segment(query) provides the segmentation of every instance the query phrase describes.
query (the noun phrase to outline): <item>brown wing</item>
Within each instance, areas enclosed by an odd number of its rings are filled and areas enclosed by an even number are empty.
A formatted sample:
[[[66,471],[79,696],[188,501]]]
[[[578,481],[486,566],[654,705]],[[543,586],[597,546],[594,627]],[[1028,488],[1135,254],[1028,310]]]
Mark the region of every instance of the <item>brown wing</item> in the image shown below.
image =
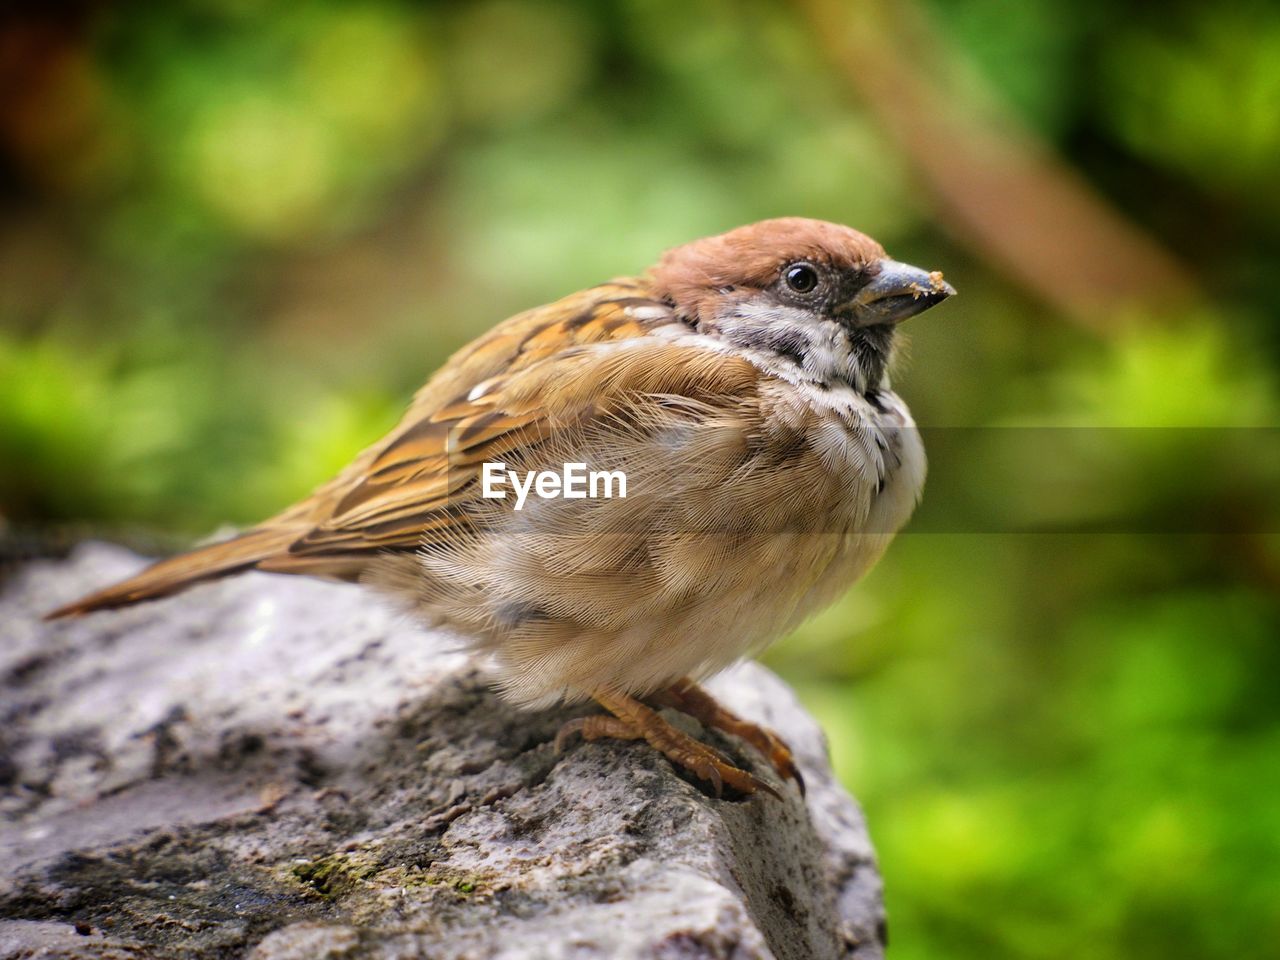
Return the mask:
[[[496,376],[518,372],[560,351],[581,345],[643,336],[655,326],[671,321],[669,307],[649,297],[648,287],[639,279],[623,278],[569,295],[555,302],[513,316],[457,351],[414,397],[402,420],[381,440],[359,454],[337,477],[267,523],[305,526],[324,521],[348,495],[370,475],[399,461],[409,462],[432,451],[434,429],[426,424],[447,420],[450,409],[465,410],[468,395],[479,385]]]
[[[331,515],[292,543],[286,555],[270,558],[259,565],[264,569],[301,572],[321,556],[351,562],[353,555],[390,550],[412,550],[436,538],[450,538],[477,521],[471,507],[479,496],[479,475],[484,461],[525,462],[537,458],[532,449],[567,433],[582,434],[604,425],[624,429],[641,406],[652,406],[655,400],[733,407],[754,392],[759,372],[747,361],[654,338],[638,337],[618,345],[581,345],[485,382],[471,398],[452,403],[421,420],[378,453],[365,475],[338,500]]]
[[[512,317],[458,351],[416,395],[402,420],[383,440],[362,452],[340,475],[299,504],[267,523],[295,525],[300,521],[312,530],[299,532],[301,538],[317,548],[328,531],[340,527],[366,530],[370,549],[413,547],[415,538],[403,525],[439,507],[474,475],[466,470],[486,460],[485,450],[499,439],[535,441],[536,436],[519,431],[532,420],[538,398],[536,394],[521,401],[521,409],[500,409],[499,386],[552,356],[597,343],[643,337],[654,327],[672,321],[669,307],[648,297],[642,281],[623,278],[570,295],[551,304]],[[300,544],[292,556],[305,552]]]
[[[518,404],[502,410],[494,398],[498,381],[511,378],[556,354],[603,342],[638,338],[671,319],[667,306],[650,298],[642,281],[623,279],[579,292],[556,302],[512,317],[462,349],[418,392],[401,422],[380,442],[360,453],[347,468],[304,500],[235,539],[162,560],[140,574],[54,611],[49,618],[81,614],[172,594],[196,583],[253,567],[345,579],[357,578],[370,551],[412,548],[433,525],[446,525],[451,516],[448,500],[470,481],[485,451],[505,443],[533,442],[548,423],[537,416],[537,396],[525,389]]]

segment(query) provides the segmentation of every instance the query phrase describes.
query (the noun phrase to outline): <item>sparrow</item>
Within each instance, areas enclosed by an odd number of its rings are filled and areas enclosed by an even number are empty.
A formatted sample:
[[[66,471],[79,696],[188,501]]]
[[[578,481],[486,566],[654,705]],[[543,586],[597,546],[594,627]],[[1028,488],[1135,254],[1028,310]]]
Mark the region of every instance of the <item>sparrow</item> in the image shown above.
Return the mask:
[[[400,424],[309,497],[232,539],[161,560],[135,576],[51,612],[49,619],[76,616],[167,596],[206,581],[251,569],[361,582],[404,603],[425,625],[451,630],[491,661],[500,694],[524,707],[595,701],[606,711],[568,721],[555,739],[558,751],[574,736],[645,741],[715,790],[778,791],[658,713],[667,706],[744,740],[804,789],[789,749],[775,733],[732,714],[700,686],[701,679],[758,652],[839,596],[872,567],[913,512],[923,490],[927,461],[910,412],[889,384],[898,324],[955,294],[943,276],[889,259],[878,242],[844,225],[792,217],[762,221],[674,248],[639,277],[615,279],[511,317],[454,354],[414,397]],[[481,476],[498,467],[514,476],[563,471],[569,464],[625,475],[625,495],[563,496],[498,497]]]

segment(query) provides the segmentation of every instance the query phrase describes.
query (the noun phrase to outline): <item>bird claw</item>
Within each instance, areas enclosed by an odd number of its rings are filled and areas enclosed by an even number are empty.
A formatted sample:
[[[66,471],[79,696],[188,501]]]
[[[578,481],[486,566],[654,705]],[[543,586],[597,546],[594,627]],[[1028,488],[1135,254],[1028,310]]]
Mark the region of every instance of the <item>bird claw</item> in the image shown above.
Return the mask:
[[[780,793],[767,783],[737,766],[721,751],[694,738],[673,726],[656,712],[633,698],[612,694],[598,694],[596,699],[614,715],[594,715],[573,719],[563,724],[555,738],[555,752],[560,753],[571,736],[580,733],[585,740],[608,738],[628,740],[643,739],[665,756],[671,763],[710,785],[715,797],[722,798],[726,784],[740,794],[749,795],[762,791],[782,800]]]
[[[554,753],[557,757],[564,752],[567,742],[576,734],[582,734],[586,719],[581,717],[566,721],[558,730],[554,740]]]
[[[684,681],[665,690],[658,697],[659,701],[689,715],[704,725],[743,739],[767,759],[781,778],[794,781],[801,795],[805,796],[806,786],[791,750],[783,740],[767,728],[741,718],[723,706],[700,686],[690,681]],[[765,787],[777,797],[777,792]]]

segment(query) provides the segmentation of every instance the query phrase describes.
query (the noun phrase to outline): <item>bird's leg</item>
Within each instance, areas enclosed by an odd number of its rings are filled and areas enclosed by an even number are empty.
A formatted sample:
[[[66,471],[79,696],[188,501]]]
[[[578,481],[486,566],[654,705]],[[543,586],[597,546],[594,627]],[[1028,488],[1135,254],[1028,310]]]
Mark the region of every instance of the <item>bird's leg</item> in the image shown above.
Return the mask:
[[[763,790],[781,799],[778,793],[768,784],[734,765],[720,752],[677,729],[651,708],[628,695],[602,690],[595,693],[593,698],[613,716],[595,715],[571,720],[562,726],[556,737],[556,750],[560,751],[569,737],[576,733],[588,740],[611,738],[632,740],[643,739],[672,762],[711,784],[716,795],[720,796],[724,783],[745,794]]]
[[[723,706],[702,687],[686,677],[652,697],[655,702],[678,710],[696,719],[702,724],[742,738],[767,758],[780,776],[794,780],[803,796],[805,789],[804,780],[795,764],[791,750],[781,738],[766,728],[741,718]]]

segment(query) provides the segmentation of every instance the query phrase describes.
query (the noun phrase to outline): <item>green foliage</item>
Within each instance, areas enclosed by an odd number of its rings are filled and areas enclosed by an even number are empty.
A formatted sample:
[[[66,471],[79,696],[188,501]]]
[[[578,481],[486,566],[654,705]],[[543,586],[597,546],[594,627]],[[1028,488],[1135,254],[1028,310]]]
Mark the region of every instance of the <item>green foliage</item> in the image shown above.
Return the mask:
[[[1274,5],[1255,2],[1199,11],[1178,31],[1151,33],[1123,30],[1119,42],[1110,44],[1105,62],[1114,96],[1103,105],[1117,132],[1135,149],[1157,161],[1170,164],[1209,188],[1236,191],[1243,201],[1267,204],[1273,217],[1276,211],[1273,193],[1280,171],[1280,70],[1280,13]]]
[[[647,263],[665,246],[761,217],[793,213],[849,222],[875,235],[898,257],[945,269],[962,297],[909,325],[910,355],[896,381],[930,435],[932,481],[916,523],[863,585],[768,654],[824,722],[839,772],[866,804],[886,883],[895,957],[1261,958],[1280,937],[1276,863],[1280,862],[1280,706],[1276,705],[1280,471],[1275,188],[1280,179],[1280,20],[1272,3],[1229,6],[932,0],[918,9],[921,63],[953,44],[956,104],[998,96],[1113,203],[1185,261],[1209,291],[1204,306],[1186,317],[1136,309],[1101,318],[1099,338],[1067,326],[955,237],[903,154],[820,56],[797,5],[662,0],[446,3],[184,0],[133,15],[102,9],[79,25],[0,117],[4,197],[18,199],[0,229],[0,520],[24,527],[139,525],[189,536],[266,516],[324,480],[392,425],[413,390],[452,350],[509,313]]]

